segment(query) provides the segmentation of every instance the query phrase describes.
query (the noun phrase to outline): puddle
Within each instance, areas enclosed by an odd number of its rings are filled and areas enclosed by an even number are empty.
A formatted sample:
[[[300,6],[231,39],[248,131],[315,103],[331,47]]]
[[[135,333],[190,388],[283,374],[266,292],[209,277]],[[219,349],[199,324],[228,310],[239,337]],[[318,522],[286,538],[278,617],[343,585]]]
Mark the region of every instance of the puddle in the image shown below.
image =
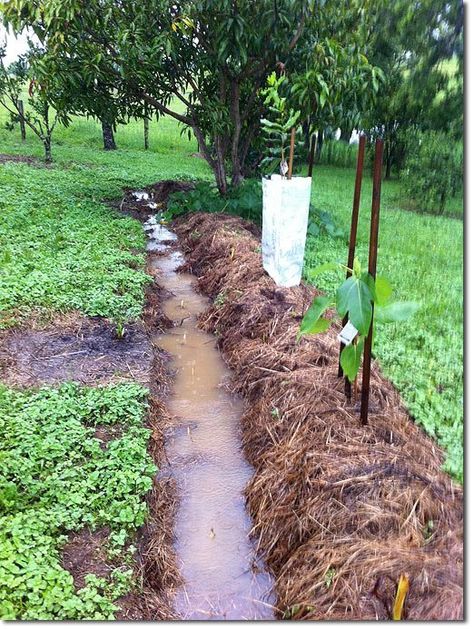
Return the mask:
[[[166,449],[170,473],[176,481],[180,496],[175,528],[175,548],[184,585],[177,593],[174,609],[182,619],[218,620],[273,619],[272,580],[257,563],[253,546],[248,536],[252,524],[245,508],[243,491],[252,474],[252,469],[246,462],[242,453],[239,427],[243,404],[226,390],[225,384],[230,375],[216,347],[214,336],[196,329],[197,315],[208,307],[208,300],[193,289],[194,276],[175,272],[184,261],[179,251],[169,249],[169,253],[153,261],[159,284],[173,295],[162,304],[166,316],[174,321],[175,327],[155,338],[154,342],[170,354],[176,374],[172,396],[168,402],[168,408],[177,421],[167,440]],[[176,239],[173,233],[151,221],[150,243],[157,246]]]

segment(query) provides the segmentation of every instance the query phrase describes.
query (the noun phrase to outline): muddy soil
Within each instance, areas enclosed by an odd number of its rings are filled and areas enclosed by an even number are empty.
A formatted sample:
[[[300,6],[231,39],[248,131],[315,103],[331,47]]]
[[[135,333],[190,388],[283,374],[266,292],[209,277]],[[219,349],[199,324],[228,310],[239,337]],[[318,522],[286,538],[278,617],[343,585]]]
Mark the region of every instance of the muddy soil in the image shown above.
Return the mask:
[[[89,574],[94,574],[100,577],[106,578],[116,566],[107,560],[106,548],[109,532],[107,528],[103,528],[95,531],[89,529],[85,529],[77,533],[70,534],[62,552],[62,566],[72,574],[76,589],[82,589],[86,584],[85,577]]]
[[[64,327],[57,322],[43,329],[30,329],[26,327],[10,330],[1,334],[0,341],[0,379],[9,386],[30,387],[45,384],[52,385],[67,381],[74,381],[84,385],[94,385],[131,380],[145,384],[149,380],[152,361],[152,350],[143,323],[126,324],[124,338],[118,339],[115,325],[100,318],[94,319],[79,316],[73,321],[69,320]]]
[[[115,209],[132,217],[142,222],[147,221],[150,215],[154,215],[158,212],[166,210],[166,207],[169,195],[175,192],[190,191],[193,187],[193,183],[184,181],[168,180],[163,180],[139,190],[126,188],[122,199],[109,202],[109,205]]]

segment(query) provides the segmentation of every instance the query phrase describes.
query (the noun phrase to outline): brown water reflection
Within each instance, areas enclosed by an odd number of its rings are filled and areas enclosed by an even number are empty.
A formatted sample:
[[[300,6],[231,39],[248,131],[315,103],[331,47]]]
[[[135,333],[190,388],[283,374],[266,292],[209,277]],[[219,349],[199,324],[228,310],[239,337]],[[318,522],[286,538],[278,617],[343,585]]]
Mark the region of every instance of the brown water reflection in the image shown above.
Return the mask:
[[[171,413],[176,416],[176,426],[166,446],[171,472],[179,487],[179,506],[175,525],[176,549],[184,584],[176,597],[176,610],[184,619],[273,619],[271,587],[271,578],[256,564],[254,549],[248,537],[251,526],[242,493],[252,471],[242,455],[239,427],[243,404],[226,390],[225,383],[230,375],[215,345],[214,337],[196,328],[196,316],[208,306],[208,301],[193,289],[195,279],[192,275],[175,273],[183,260],[179,252],[171,251],[155,261],[159,284],[173,294],[164,304],[165,314],[175,322],[175,327],[155,339],[158,345],[172,355],[176,375],[173,393],[168,403]]]

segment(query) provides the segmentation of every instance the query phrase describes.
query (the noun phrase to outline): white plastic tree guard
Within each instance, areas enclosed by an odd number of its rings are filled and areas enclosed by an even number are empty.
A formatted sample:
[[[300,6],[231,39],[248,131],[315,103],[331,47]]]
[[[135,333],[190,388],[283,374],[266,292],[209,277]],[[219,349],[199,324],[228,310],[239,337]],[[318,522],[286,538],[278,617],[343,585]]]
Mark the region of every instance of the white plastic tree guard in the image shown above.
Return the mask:
[[[272,175],[270,179],[262,178],[263,204],[262,229],[262,255],[264,268],[278,286],[289,287],[298,285],[301,280],[308,220],[312,177],[294,177],[289,180],[278,175]]]

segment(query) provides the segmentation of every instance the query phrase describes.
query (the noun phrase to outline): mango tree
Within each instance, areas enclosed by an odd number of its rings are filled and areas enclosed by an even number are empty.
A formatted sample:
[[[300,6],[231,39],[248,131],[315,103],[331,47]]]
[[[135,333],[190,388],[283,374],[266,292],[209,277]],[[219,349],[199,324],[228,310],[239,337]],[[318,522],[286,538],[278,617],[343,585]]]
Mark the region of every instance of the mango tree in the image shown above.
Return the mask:
[[[114,98],[123,117],[144,117],[144,102],[159,114],[172,116],[195,134],[200,151],[212,169],[220,194],[226,194],[229,182],[235,186],[241,182],[252,142],[259,131],[263,100],[260,92],[272,70],[291,66],[291,60],[300,46],[313,46],[337,9],[341,14],[346,10],[338,0],[261,0],[254,2],[243,0],[198,0],[179,2],[172,0],[119,1],[113,0],[6,0],[1,7],[5,22],[17,32],[28,26],[48,50],[43,63],[43,75],[57,77],[64,85],[67,93],[84,98],[100,84],[112,85]],[[347,31],[343,29],[333,37],[347,38]]]

